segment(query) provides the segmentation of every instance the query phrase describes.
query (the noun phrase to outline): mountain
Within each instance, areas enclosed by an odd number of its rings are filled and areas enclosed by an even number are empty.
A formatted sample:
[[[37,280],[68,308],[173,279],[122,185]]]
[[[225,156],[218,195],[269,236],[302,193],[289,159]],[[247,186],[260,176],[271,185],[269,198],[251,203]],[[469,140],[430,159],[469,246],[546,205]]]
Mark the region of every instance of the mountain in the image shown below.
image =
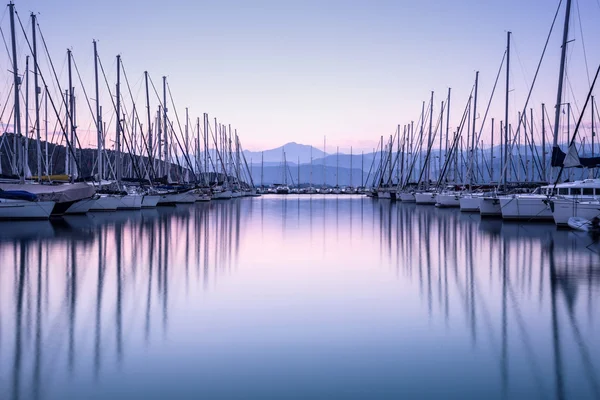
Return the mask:
[[[325,157],[326,153],[313,146],[300,144],[294,142],[290,142],[282,146],[272,149],[266,150],[262,152],[259,151],[255,152],[244,150],[244,154],[248,163],[249,163],[252,158],[252,163],[256,164],[261,162],[261,153],[264,157],[264,162],[281,163],[283,159],[283,152],[285,149],[286,159],[289,162],[298,163],[298,159],[300,159],[300,163],[309,163],[311,156],[311,147],[312,149],[312,155],[313,159]]]

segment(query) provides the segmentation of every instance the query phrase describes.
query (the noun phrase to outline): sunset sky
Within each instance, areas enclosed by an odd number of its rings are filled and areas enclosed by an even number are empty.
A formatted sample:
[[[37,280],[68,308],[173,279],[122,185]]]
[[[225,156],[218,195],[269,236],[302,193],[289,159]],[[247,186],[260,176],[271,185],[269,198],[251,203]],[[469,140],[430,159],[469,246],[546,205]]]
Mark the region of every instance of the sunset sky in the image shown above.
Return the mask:
[[[292,141],[321,147],[326,134],[330,152],[338,145],[343,152],[352,145],[357,149],[372,149],[380,136],[394,133],[396,125],[418,120],[422,103],[435,90],[434,112],[436,116],[450,86],[452,90],[451,126],[457,125],[474,81],[475,71],[480,70],[479,110],[482,118],[505,49],[507,29],[513,32],[511,100],[511,119],[521,110],[559,0],[451,1],[380,1],[307,0],[303,1],[260,0],[184,1],[133,0],[121,1],[16,0],[16,8],[23,21],[35,10],[62,82],[66,82],[65,55],[67,47],[72,49],[89,96],[93,98],[93,72],[92,39],[98,40],[100,56],[114,86],[115,55],[120,53],[136,97],[144,108],[143,73],[147,69],[157,86],[163,74],[168,77],[180,118],[189,106],[191,119],[206,113],[238,129],[246,149],[257,150],[275,147]],[[589,74],[592,78],[600,60],[598,49],[600,1],[574,1],[571,22],[568,81],[564,101],[573,101],[574,114],[582,106],[589,87],[583,49],[585,44]],[[551,114],[555,101],[564,10],[563,4],[531,104],[538,114],[543,101]],[[503,118],[504,71],[499,82],[490,117]],[[2,104],[6,101],[7,84],[10,80],[7,52],[3,49],[2,64]],[[78,109],[81,130],[91,120],[87,106],[82,99]],[[9,45],[9,23],[7,8],[2,12],[1,26]],[[105,94],[105,110],[112,109]]]

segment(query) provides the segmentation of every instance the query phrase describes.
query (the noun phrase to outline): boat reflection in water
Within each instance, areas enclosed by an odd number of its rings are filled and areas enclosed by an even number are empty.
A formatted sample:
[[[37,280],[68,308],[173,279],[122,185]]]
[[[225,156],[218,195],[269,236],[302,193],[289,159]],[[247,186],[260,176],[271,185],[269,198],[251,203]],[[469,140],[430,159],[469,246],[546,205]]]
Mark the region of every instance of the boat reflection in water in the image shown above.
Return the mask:
[[[484,220],[449,209],[420,208],[412,204],[394,204],[353,196],[298,196],[288,195],[179,206],[173,208],[67,217],[62,221],[26,222],[0,226],[0,391],[6,399],[125,398],[399,398],[600,398],[600,351],[597,303],[600,274],[599,246],[587,234],[556,230],[552,223],[520,224]]]

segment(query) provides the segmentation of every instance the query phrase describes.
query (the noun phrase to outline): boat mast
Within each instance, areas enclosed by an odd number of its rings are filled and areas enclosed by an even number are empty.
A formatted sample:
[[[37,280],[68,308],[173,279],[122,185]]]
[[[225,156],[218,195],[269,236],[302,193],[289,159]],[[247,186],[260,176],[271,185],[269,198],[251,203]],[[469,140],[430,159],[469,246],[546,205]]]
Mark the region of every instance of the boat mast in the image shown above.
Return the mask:
[[[327,158],[326,151],[326,136],[324,136],[324,140],[323,161],[323,183],[324,181],[323,187],[326,187],[326,162]]]
[[[208,122],[208,114],[204,112],[204,123],[203,121],[204,129],[203,133],[204,143],[204,155],[205,163],[204,167],[205,173],[209,172],[208,155],[209,148],[208,143],[208,129],[209,131]],[[209,174],[207,174],[206,179],[205,177],[205,181],[210,187],[210,183]]]
[[[202,171],[201,170],[200,143],[200,124],[199,117],[197,117],[197,124],[196,132],[197,130],[196,143],[196,152],[195,160],[197,172],[197,176],[201,176]]]
[[[428,144],[426,156],[427,157],[426,172],[426,189],[429,189],[430,181],[430,171],[431,159],[430,154],[432,143],[432,131],[433,127],[432,123],[433,115],[433,101],[434,91],[431,92],[430,107],[429,123]]]
[[[492,116],[491,121],[491,145],[490,164],[490,182],[494,182],[494,119]]]
[[[310,184],[310,189],[312,189],[312,185],[313,167],[313,147],[311,144],[310,151],[310,181],[309,186]]]
[[[508,121],[509,105],[509,95],[510,73],[510,43],[511,33],[509,30],[507,33],[506,64],[506,80],[505,103],[504,128],[504,154],[503,177],[503,187],[505,191],[507,187],[508,158],[508,129],[509,125]]]
[[[171,183],[171,171],[170,156],[169,141],[167,111],[168,113],[167,102],[166,79],[166,75],[162,77],[163,83],[163,125],[164,147],[164,152],[165,172],[167,183]]]
[[[298,168],[297,177],[297,186],[299,189],[300,185],[300,158],[298,155],[298,161],[297,170]]]
[[[70,140],[73,147],[73,153],[69,159],[69,169],[71,176],[77,177],[78,173],[75,165],[77,154],[77,147],[75,139],[76,134],[75,132],[76,128],[75,123],[75,106],[74,89],[72,85],[72,53],[70,49],[67,50],[68,56],[68,80],[69,84],[68,93],[69,112],[68,113],[70,124]]]
[[[594,139],[595,135],[594,126],[594,106],[595,100],[594,102],[594,97],[592,94],[591,99],[591,128],[592,132],[591,143],[591,157],[594,157]]]
[[[264,151],[261,151],[261,188],[264,188]]]
[[[542,176],[542,182],[547,182],[546,167],[546,157],[545,126],[545,117],[546,113],[545,109],[545,105],[546,104],[542,103]],[[593,127],[593,121],[592,123],[592,138],[594,134]]]
[[[364,188],[364,151],[365,150],[361,151],[361,188],[365,189]]]
[[[19,88],[21,81],[18,74],[17,56],[15,32],[14,9],[14,4],[12,1],[9,3],[10,15],[12,58],[12,62],[14,89],[14,118],[13,141],[14,146],[13,159],[13,173],[17,173],[18,158],[17,154],[21,153],[21,149],[17,153],[17,138],[21,138],[20,148],[22,147],[20,111]],[[20,182],[24,184],[24,178],[22,165],[19,169]],[[21,155],[21,162],[23,165],[22,157]]]
[[[471,153],[471,157],[469,171],[469,191],[472,191],[472,185],[474,173],[474,164],[476,148],[475,147],[476,142],[475,138],[476,134],[477,102],[478,87],[478,83],[479,71],[476,71],[475,85],[474,92],[473,109],[472,118]]]
[[[568,37],[570,14],[572,0],[567,0],[564,25],[563,36],[561,47],[561,55],[557,95],[555,111],[553,143],[552,158],[552,164],[555,165],[555,158],[558,154],[558,140],[560,116],[560,110],[562,102],[562,96],[566,57],[566,53],[568,41]]]
[[[149,100],[148,72],[144,71],[145,86],[146,92],[147,126],[148,148],[148,161],[149,165],[153,165],[153,141],[151,123],[151,116]]]
[[[336,188],[339,188],[339,146],[337,146],[336,153]]]
[[[45,167],[46,175],[52,175],[52,167],[49,163],[48,153],[48,88],[45,84],[45,94],[44,98],[45,104],[45,156]]]
[[[444,161],[446,163],[448,163],[447,157],[448,157],[449,132],[449,127],[450,109],[451,91],[451,87],[448,90],[448,96],[446,108],[447,108],[446,117],[446,138],[445,142]]]
[[[444,101],[441,101],[440,113],[441,113],[440,117],[439,132],[439,138],[438,159],[438,180],[441,184],[442,159],[442,148],[443,130],[442,126],[444,117]],[[399,143],[398,145],[398,152],[399,150]]]
[[[94,39],[93,43],[94,55],[95,90],[96,104],[97,146],[97,166],[98,180],[102,182],[103,176],[103,166],[102,129],[102,118],[100,110],[99,92],[98,69],[98,60],[97,47],[97,43]]]
[[[25,75],[25,126],[24,149],[24,156],[23,160],[24,166],[24,176],[29,179],[31,175],[29,167],[29,131],[30,127],[29,122],[29,62],[29,56],[26,56]]]
[[[351,145],[350,158],[350,174],[349,178],[350,182],[349,186],[352,187],[353,187],[352,176],[352,158],[353,150],[352,152],[352,147]]]
[[[116,177],[118,186],[120,187],[122,176],[121,153],[121,109],[120,86],[120,79],[121,59],[120,55],[116,55],[117,71],[117,75],[116,90],[115,94],[116,98],[116,148],[115,161]]]
[[[42,171],[42,157],[41,146],[40,123],[40,100],[39,96],[41,92],[41,88],[39,86],[38,77],[39,71],[37,57],[36,30],[35,26],[36,20],[35,14],[31,12],[32,30],[32,45],[34,64],[34,75],[35,97],[35,112],[36,118],[35,122],[36,136],[37,169],[38,182],[41,181]]]

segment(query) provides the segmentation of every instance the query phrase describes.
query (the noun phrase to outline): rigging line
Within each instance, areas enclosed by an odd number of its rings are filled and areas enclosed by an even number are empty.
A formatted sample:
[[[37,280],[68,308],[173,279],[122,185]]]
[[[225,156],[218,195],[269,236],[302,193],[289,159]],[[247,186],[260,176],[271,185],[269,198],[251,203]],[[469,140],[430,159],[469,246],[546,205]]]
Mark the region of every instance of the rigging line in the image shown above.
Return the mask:
[[[506,51],[505,51],[499,68],[489,101],[487,106],[486,109],[483,120],[481,124],[479,133],[476,140],[477,144],[481,140],[481,136],[488,114],[495,92],[497,86],[504,62],[506,58]]]
[[[4,33],[0,25],[0,34],[2,37],[2,39],[6,49],[9,61],[11,64],[12,66],[12,58],[11,53],[9,50]]]
[[[119,127],[119,131],[125,133],[125,131],[121,125],[121,120],[119,115],[116,115],[116,106],[114,97],[112,94],[100,57],[98,56],[98,63],[101,69],[109,94],[115,113],[115,124]],[[130,152],[132,152],[131,147],[127,139],[127,135],[123,134],[123,139],[127,149]],[[135,171],[141,181],[143,179],[136,162],[134,166]],[[153,174],[154,172],[153,168],[152,170]],[[143,131],[142,134],[143,137]]]
[[[93,120],[94,125],[98,130],[98,124],[96,118],[96,117],[93,111],[84,85],[81,78],[77,64],[75,60],[75,58],[72,54],[72,58],[75,69],[85,98]],[[98,99],[95,100],[98,101]]]
[[[140,133],[144,147],[148,155],[147,159],[147,163],[144,164],[146,173],[149,175],[148,170],[149,168],[153,178],[157,177],[156,176],[156,172],[154,167],[154,163],[151,163],[150,160],[152,156],[147,142],[144,134],[143,127],[141,121],[137,112],[136,104],[133,98],[129,82],[122,59],[121,60],[121,67],[126,84],[131,100],[133,103],[133,107],[132,111],[139,124],[140,129]],[[164,160],[169,164],[171,164],[168,160]],[[150,179],[151,184],[152,186],[152,179]],[[150,168],[147,166],[150,165]],[[150,129],[150,127],[147,128]]]
[[[67,136],[67,132],[60,119],[59,115],[56,110],[56,106],[52,97],[50,96],[48,97],[53,109],[57,117],[60,122],[63,133],[67,146],[68,150],[72,154],[75,165],[81,176],[81,170],[78,158],[72,145],[68,137]],[[33,54],[33,50],[26,34],[19,16],[17,12],[15,11],[16,16],[24,35],[29,48]],[[46,51],[49,54],[44,37],[38,23],[38,31],[43,44]],[[39,75],[41,77],[43,85],[47,86],[45,78],[40,69],[37,60],[34,60],[38,67]],[[56,74],[51,58],[50,61],[55,78]],[[66,108],[66,100],[63,99],[65,103]]]
[[[183,134],[180,122],[173,98],[171,92],[169,83],[167,81],[167,87],[170,99],[173,106],[174,111],[179,128],[180,132],[180,135],[184,135]],[[175,133],[174,129],[173,129],[173,133],[181,150],[182,154],[184,154],[184,157],[187,163],[189,168],[191,169],[192,167],[191,161],[189,159],[189,155],[184,150],[179,140],[179,139]],[[192,174],[195,180],[197,181],[197,179],[195,174],[192,170]],[[170,122],[171,127],[172,129],[172,122]]]
[[[584,59],[586,70],[587,77],[588,81],[588,87],[591,83],[590,82],[590,76],[588,63],[587,58],[587,54],[584,39],[583,30],[579,5],[579,1],[577,0],[575,2],[576,4],[577,12],[579,23],[580,32],[582,44]]]
[[[559,3],[545,43],[540,59],[538,63],[534,77],[531,85],[529,91],[523,110],[521,114],[521,120],[526,113],[527,107],[533,91],[541,66],[543,60],[550,40],[551,34],[554,28],[560,9],[563,0],[559,0]],[[517,129],[513,136],[511,141],[510,148],[506,150],[508,153],[512,153],[517,136],[520,132],[521,124],[520,120]],[[502,170],[504,174],[504,170],[508,167],[505,165]],[[508,124],[508,121],[503,121],[507,124]]]
[[[600,74],[600,64],[597,70],[593,81],[587,96],[583,109],[581,113],[574,131],[570,141],[569,146],[570,148],[573,144],[577,135],[580,125],[584,116],[584,113],[587,107],[589,102],[595,85],[599,74]],[[565,167],[564,162],[560,169],[554,184],[554,189],[556,189],[556,186]]]

